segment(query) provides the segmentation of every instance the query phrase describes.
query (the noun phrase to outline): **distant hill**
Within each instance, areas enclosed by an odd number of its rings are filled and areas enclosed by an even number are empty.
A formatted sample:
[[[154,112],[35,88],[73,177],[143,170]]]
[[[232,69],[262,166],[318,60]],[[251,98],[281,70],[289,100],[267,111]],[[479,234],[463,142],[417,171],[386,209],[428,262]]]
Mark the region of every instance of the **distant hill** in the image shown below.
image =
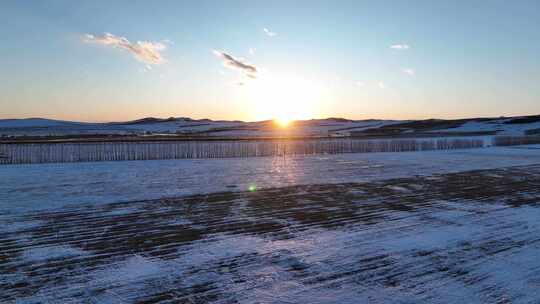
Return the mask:
[[[536,133],[540,126],[540,115],[528,116],[491,118],[477,118],[450,120],[436,119],[400,121],[396,120],[352,120],[341,118],[316,119],[296,121],[284,128],[277,125],[271,121],[250,122],[201,119],[193,119],[186,117],[180,117],[160,118],[150,117],[124,122],[98,123],[89,123],[38,118],[0,120],[0,135],[7,136],[87,135],[92,134],[100,135],[153,134],[180,134],[214,136],[248,137],[297,136],[369,136],[429,134],[437,133],[463,135],[496,134],[519,135]]]
[[[67,121],[47,119],[41,118],[28,118],[24,119],[0,119],[0,128],[9,128],[44,127],[64,126],[71,125],[80,125],[85,123]]]

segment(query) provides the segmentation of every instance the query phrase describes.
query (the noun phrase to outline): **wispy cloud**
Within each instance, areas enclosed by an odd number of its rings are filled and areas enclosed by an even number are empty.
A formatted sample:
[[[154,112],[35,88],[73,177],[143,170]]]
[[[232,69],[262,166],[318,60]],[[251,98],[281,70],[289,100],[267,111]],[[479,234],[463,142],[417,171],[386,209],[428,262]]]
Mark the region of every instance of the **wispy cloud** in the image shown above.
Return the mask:
[[[105,33],[102,35],[85,34],[83,41],[87,43],[94,43],[125,50],[132,54],[136,59],[148,65],[159,64],[166,62],[161,53],[161,52],[166,49],[166,44],[162,42],[140,41],[134,42],[130,42],[127,38],[116,36],[110,33]]]
[[[356,85],[360,87],[366,86],[365,85],[365,83],[361,81],[356,81]]]
[[[263,28],[263,31],[267,36],[272,37],[276,36],[278,34],[274,32],[273,32],[270,30],[266,28]]]
[[[223,60],[223,65],[229,68],[239,70],[244,73],[247,77],[252,78],[256,78],[258,70],[256,66],[245,62],[241,58],[237,58],[227,53],[220,51],[214,50],[213,53],[219,58]]]
[[[406,50],[410,49],[410,46],[407,44],[395,44],[390,46],[391,49],[402,50]]]
[[[402,72],[411,76],[415,76],[415,70],[410,68],[405,68],[401,70],[403,71]]]
[[[383,82],[378,82],[378,87],[381,89],[385,89],[386,87],[385,83]]]
[[[254,55],[256,51],[256,48],[249,48],[249,50],[248,50],[250,54],[250,55]]]

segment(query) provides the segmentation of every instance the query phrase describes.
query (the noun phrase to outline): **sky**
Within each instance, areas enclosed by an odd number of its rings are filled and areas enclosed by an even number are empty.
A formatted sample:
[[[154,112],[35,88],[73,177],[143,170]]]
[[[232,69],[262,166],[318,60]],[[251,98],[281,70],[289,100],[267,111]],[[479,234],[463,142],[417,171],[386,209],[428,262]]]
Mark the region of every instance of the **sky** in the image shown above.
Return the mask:
[[[540,1],[463,0],[389,1],[257,1],[97,1],[20,1],[2,0],[0,6],[0,118],[24,118],[33,117],[85,121],[121,121],[145,117],[185,117],[252,121],[266,119],[303,119],[328,117],[398,119],[485,117],[540,114]]]

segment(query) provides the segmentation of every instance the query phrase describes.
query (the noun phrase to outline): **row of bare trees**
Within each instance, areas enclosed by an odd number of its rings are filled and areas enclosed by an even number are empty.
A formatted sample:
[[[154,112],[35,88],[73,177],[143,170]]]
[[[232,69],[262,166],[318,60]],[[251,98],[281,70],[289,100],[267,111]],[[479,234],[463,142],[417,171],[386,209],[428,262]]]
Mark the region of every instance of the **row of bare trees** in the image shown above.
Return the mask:
[[[322,154],[384,152],[400,152],[475,148],[484,147],[484,139],[465,138],[413,139],[365,140],[346,138],[334,139],[273,140],[217,141],[129,142],[68,143],[0,144],[0,164],[50,163],[59,162],[79,162],[135,160],[219,158]]]
[[[493,141],[493,145],[498,146],[506,146],[521,145],[540,144],[540,136],[496,136]]]

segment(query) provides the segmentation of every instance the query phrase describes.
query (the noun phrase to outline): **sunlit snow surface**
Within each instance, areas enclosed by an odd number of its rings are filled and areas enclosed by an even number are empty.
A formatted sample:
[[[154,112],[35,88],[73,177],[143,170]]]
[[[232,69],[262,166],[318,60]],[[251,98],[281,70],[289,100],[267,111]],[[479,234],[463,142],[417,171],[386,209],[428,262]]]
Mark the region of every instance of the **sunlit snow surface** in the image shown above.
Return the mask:
[[[357,182],[418,175],[425,175],[540,163],[540,149],[504,148],[485,148],[485,149],[436,152],[375,153],[303,156],[218,159],[138,161],[52,164],[0,166],[0,210],[14,211],[27,208],[31,210],[56,207],[66,204],[95,203],[108,203],[121,201],[153,199],[167,197],[226,191],[245,191],[252,185],[256,185],[258,189],[304,184],[315,184]]]
[[[84,163],[51,165],[0,166],[0,303],[342,303],[534,303],[540,300],[540,153],[538,147],[515,147],[442,152],[357,154],[303,157]],[[255,184],[256,191],[244,191]]]

